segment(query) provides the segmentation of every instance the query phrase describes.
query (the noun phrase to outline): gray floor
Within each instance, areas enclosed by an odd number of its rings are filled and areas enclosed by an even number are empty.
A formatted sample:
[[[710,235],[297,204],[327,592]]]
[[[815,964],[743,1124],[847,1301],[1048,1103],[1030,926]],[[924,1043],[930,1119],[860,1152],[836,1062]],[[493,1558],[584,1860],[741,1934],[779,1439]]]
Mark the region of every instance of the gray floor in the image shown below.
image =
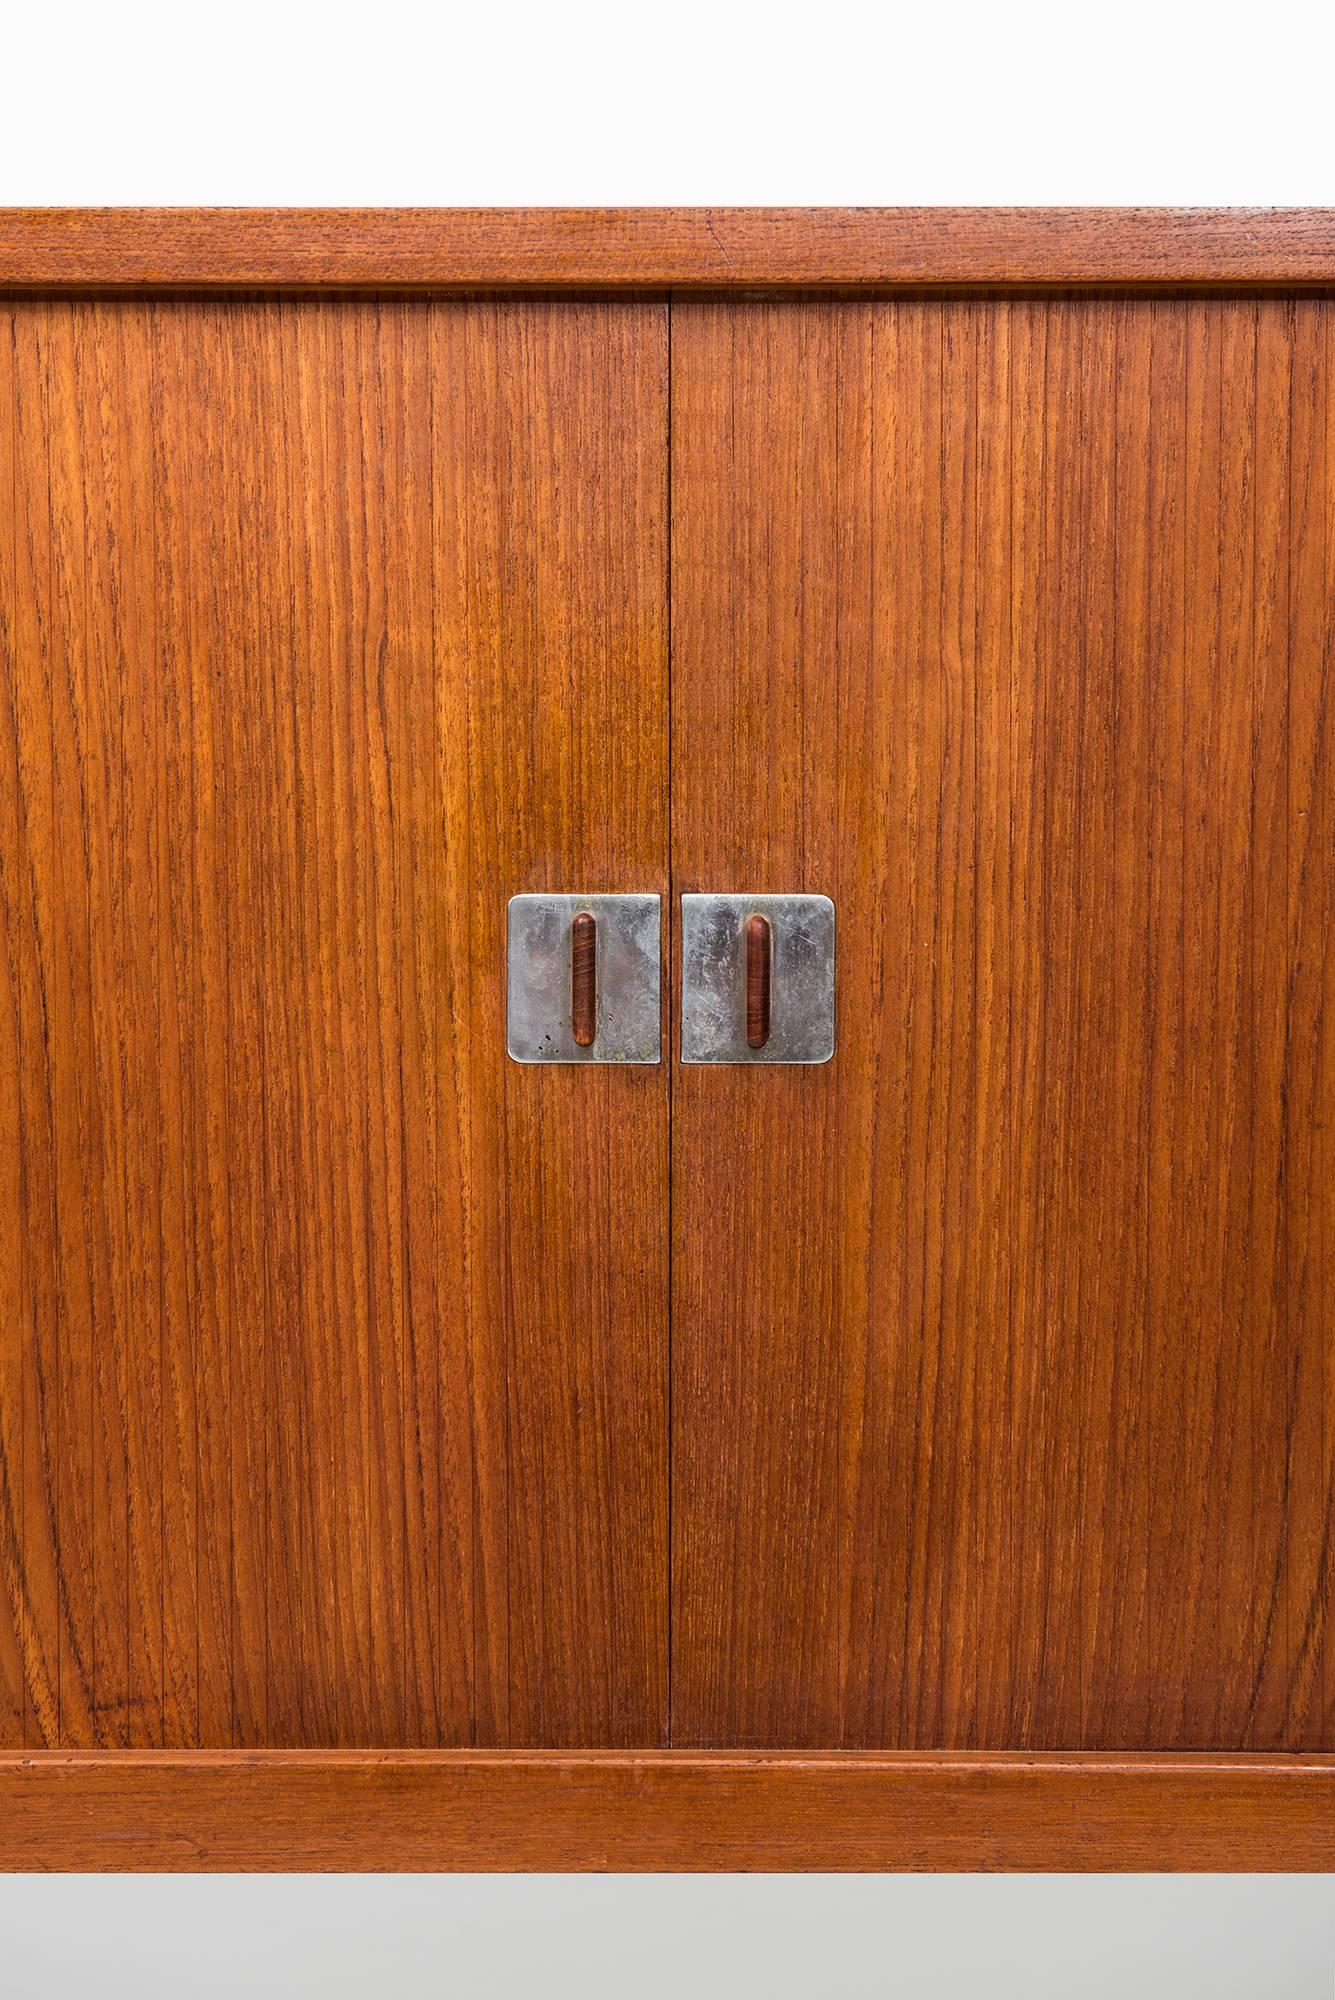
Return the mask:
[[[177,2000],[177,1996],[374,1996],[374,2000],[554,2000],[667,2000],[745,2000],[862,2000],[862,1996],[1003,2000],[1138,2000],[1331,1999],[1335,1992],[1335,1877],[1242,1877],[65,1877],[0,1877],[0,1992],[6,2000]]]

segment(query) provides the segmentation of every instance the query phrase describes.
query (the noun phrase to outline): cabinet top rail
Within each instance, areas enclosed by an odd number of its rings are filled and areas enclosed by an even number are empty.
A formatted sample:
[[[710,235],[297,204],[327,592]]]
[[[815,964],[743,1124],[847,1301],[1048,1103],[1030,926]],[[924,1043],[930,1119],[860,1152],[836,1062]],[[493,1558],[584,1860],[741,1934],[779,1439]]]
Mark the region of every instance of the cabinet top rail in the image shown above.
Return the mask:
[[[52,208],[0,209],[0,287],[11,291],[279,289],[309,291],[715,291],[1116,288],[1308,288],[1335,285],[1335,209],[1329,208],[810,208]]]

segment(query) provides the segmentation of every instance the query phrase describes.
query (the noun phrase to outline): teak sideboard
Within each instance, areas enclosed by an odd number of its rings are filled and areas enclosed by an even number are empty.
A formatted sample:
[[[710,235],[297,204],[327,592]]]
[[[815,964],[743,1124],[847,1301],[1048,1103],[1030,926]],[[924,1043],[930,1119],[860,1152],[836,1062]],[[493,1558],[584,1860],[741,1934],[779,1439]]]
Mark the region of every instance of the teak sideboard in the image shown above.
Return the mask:
[[[0,1866],[46,1868],[1335,1869],[1335,211],[26,211],[0,216]],[[817,963],[834,1038],[787,1060],[797,984],[786,897],[826,925]],[[695,977],[714,979],[733,1054],[681,1060]],[[614,995],[623,897],[639,897],[637,1041]],[[715,943],[691,947],[692,898],[727,898]],[[533,974],[539,1015],[527,1044],[513,982]]]

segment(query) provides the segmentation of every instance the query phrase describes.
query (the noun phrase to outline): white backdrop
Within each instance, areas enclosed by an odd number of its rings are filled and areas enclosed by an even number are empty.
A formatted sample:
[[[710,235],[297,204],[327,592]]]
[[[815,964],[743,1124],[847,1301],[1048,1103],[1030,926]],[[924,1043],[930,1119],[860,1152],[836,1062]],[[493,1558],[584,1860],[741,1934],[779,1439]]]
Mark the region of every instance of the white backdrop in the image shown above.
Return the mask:
[[[1323,0],[1272,0],[1248,7],[1140,0],[1109,6],[815,0],[804,8],[785,0],[666,0],[663,5],[477,0],[470,5],[338,0],[235,0],[227,6],[76,0],[10,0],[0,35],[0,202],[7,204],[1205,203],[1324,204],[1335,198],[1330,85],[1335,13]]]
[[[361,7],[241,0],[228,7],[26,3],[6,10],[0,44],[0,204],[1139,203],[1335,204],[1331,101],[1332,9],[1286,1],[1244,9],[1134,0],[1115,9],[1065,6],[709,4],[420,6],[382,0]],[[176,2000],[182,1995],[375,1996],[375,2000],[657,2000],[657,1996],[846,2000],[875,1996],[1175,2000],[1329,2000],[1335,1992],[1335,1889],[1322,1878],[542,1878],[0,1878],[0,1991],[7,2000]]]
[[[792,1877],[101,1877],[0,1878],[0,1988],[9,2000],[332,2000],[805,2000],[1331,2000],[1335,1959],[1335,1900],[1328,1877]]]

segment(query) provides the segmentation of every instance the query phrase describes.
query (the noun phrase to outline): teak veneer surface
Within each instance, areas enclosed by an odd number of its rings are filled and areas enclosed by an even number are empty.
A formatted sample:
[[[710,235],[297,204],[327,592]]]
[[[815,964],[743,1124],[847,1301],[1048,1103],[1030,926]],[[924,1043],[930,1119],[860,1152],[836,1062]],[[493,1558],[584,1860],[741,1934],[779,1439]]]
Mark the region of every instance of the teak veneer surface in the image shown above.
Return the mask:
[[[674,1085],[673,1742],[768,1746],[1330,1748],[1335,1742],[1330,1535],[1335,1486],[1335,332],[1319,301],[1003,301],[673,306],[673,885],[828,893],[837,904],[837,1054],[825,1068],[681,1067]]]
[[[677,288],[704,289],[900,286],[1295,286],[1335,284],[1335,209],[1221,208],[719,208],[87,209],[0,209],[0,287],[141,289],[269,287],[450,289]]]
[[[1335,1759],[1194,1756],[1038,1757],[863,1753],[786,1755],[442,1751],[0,1753],[0,1868],[175,1871],[300,1870],[492,1871],[917,1870],[1184,1870],[1329,1871],[1335,1868]]]
[[[654,1743],[666,1733],[667,1071],[523,1071],[504,1059],[503,912],[514,891],[621,880],[666,891],[666,308],[628,305],[71,302],[14,304],[0,346],[0,1471],[0,1743],[84,1745]]]
[[[1335,1383],[1335,333],[1332,211],[75,211],[0,212],[0,1309],[0,1864],[12,1867],[1333,1867]],[[837,904],[837,1055],[826,1067],[682,1067],[677,1060],[679,894],[694,891],[825,892]],[[510,894],[536,889],[665,897],[663,1065],[523,1068],[504,1057],[504,911]],[[751,1033],[764,1035],[764,966],[755,950]]]

